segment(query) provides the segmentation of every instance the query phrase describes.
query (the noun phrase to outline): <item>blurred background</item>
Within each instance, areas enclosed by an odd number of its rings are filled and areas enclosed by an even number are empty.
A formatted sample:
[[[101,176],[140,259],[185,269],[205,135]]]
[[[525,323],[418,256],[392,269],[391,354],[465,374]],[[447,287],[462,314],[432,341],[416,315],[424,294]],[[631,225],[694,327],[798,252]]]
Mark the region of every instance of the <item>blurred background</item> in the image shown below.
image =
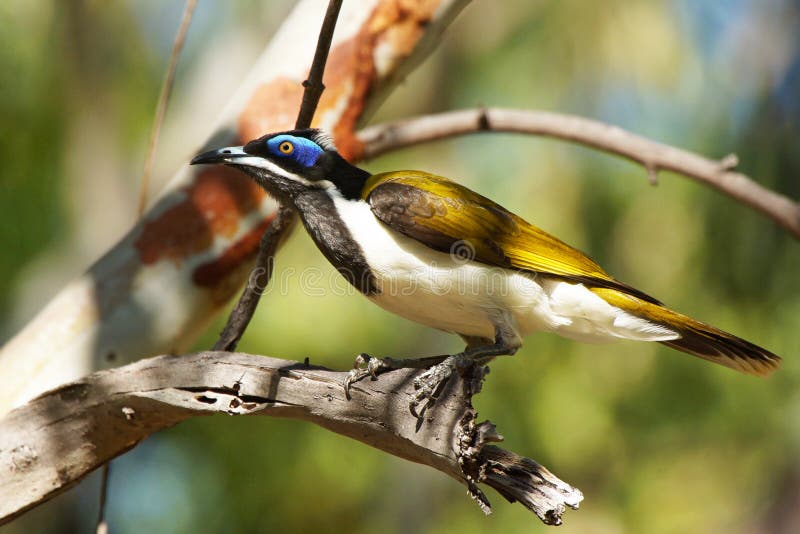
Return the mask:
[[[531,137],[490,134],[431,144],[365,163],[371,171],[416,167],[457,179],[593,256],[614,275],[682,310],[769,348],[786,359],[783,368],[767,381],[738,374],[653,344],[583,345],[548,335],[532,335],[517,356],[497,361],[476,404],[481,416],[496,422],[510,449],[534,458],[586,494],[580,510],[567,512],[561,532],[799,532],[800,521],[800,242],[754,211],[697,183],[663,172],[658,188],[648,185],[645,170],[627,161],[561,142]],[[794,0],[527,0],[498,2],[474,0],[450,28],[441,47],[392,95],[371,122],[482,104],[570,112],[606,121],[646,136],[715,158],[735,152],[743,172],[791,198],[800,198],[800,6]],[[79,274],[133,225],[146,143],[162,76],[183,6],[183,0],[65,1],[3,0],[0,13],[0,341],[10,338],[64,283]],[[111,532],[509,532],[546,530],[528,511],[491,493],[495,514],[487,519],[454,480],[304,423],[219,416],[193,420],[152,437],[113,464],[108,510]],[[324,273],[313,290],[301,289],[298,276],[287,276],[286,290],[267,294],[240,349],[346,369],[357,352],[400,357],[460,350],[460,340],[389,315],[357,295],[341,293],[342,282],[303,232],[296,232],[278,259],[278,274],[313,266]],[[204,141],[194,132],[206,129],[294,3],[286,0],[200,1],[182,56],[158,154],[154,192]],[[96,473],[73,490],[0,530],[4,533],[93,531],[100,480]],[[221,317],[195,347],[210,347],[223,322]]]

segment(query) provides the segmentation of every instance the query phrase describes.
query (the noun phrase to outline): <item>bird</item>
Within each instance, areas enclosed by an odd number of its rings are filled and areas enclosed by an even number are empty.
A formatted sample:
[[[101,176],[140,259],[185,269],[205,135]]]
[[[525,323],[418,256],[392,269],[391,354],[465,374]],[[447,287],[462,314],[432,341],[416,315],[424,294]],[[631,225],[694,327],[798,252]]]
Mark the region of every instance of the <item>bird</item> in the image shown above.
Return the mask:
[[[781,357],[748,341],[672,310],[648,294],[612,277],[590,257],[487,198],[452,180],[422,171],[404,170],[373,174],[348,162],[337,150],[329,135],[319,129],[301,129],[268,134],[244,144],[204,152],[194,157],[190,164],[223,164],[241,170],[281,203],[294,209],[319,250],[348,282],[379,307],[412,321],[462,336],[467,348],[456,354],[414,359],[373,358],[362,353],[345,380],[345,390],[360,379],[400,367],[416,367],[426,369],[414,382],[417,391],[410,404],[413,414],[424,401],[431,401],[453,372],[504,355],[512,355],[522,346],[523,338],[534,332],[550,332],[580,342],[599,343],[629,340],[656,342],[747,374],[766,376],[778,367]]]

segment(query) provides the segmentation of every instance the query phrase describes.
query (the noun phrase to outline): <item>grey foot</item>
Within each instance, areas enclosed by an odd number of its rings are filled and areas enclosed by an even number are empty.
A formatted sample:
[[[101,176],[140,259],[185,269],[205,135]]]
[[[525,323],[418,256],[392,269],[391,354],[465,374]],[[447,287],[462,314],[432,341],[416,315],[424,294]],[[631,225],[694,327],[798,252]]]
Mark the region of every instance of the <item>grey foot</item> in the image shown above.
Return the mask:
[[[414,379],[414,387],[416,392],[413,398],[409,404],[409,409],[414,417],[421,418],[425,410],[436,402],[438,394],[453,374],[454,371],[460,370],[472,365],[472,361],[460,354],[456,354],[448,357],[440,363],[433,366]]]
[[[369,376],[374,380],[378,375],[390,370],[406,368],[427,369],[414,379],[414,387],[416,391],[409,405],[410,413],[420,419],[425,410],[436,402],[438,393],[455,371],[461,371],[477,364],[482,365],[492,357],[475,357],[475,355],[462,353],[448,356],[438,356],[416,359],[374,358],[365,353],[357,355],[354,364],[354,368],[348,373],[343,382],[346,398],[350,400],[350,387],[355,383]]]

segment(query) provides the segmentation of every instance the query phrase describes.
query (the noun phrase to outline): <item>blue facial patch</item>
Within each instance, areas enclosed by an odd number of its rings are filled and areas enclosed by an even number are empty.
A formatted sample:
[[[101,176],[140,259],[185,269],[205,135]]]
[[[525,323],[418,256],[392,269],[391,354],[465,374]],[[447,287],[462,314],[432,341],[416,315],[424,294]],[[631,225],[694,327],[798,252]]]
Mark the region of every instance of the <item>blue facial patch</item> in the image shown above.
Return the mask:
[[[307,138],[285,134],[276,136],[265,141],[269,150],[273,155],[284,158],[289,158],[306,167],[310,167],[316,164],[319,158],[324,151],[319,145]]]

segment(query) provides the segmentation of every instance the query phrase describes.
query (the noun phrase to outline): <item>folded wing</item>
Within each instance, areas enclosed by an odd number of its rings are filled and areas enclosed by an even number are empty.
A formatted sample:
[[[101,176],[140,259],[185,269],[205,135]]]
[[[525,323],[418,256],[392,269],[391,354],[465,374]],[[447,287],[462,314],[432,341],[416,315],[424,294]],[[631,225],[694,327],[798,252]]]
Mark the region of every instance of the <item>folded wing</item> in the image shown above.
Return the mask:
[[[599,265],[586,255],[529,223],[490,200],[461,185],[441,177],[418,171],[397,171],[373,176],[368,182],[363,194],[376,217],[396,231],[415,239],[438,251],[472,254],[472,259],[489,265],[555,276],[591,287],[601,287],[615,289],[653,303],[659,303],[656,299],[611,277]]]

